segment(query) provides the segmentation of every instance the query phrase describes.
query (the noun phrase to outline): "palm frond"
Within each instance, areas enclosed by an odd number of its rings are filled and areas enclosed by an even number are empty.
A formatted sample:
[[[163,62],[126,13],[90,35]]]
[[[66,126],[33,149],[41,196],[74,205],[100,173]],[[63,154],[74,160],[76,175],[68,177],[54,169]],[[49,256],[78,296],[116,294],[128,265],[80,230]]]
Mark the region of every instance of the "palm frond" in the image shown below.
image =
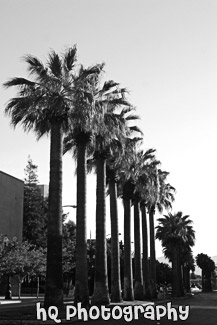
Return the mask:
[[[63,144],[63,154],[64,154],[72,149],[75,144],[72,134],[71,133],[69,134],[64,137]]]
[[[135,115],[132,114],[128,115],[125,119],[128,121],[135,120],[139,120],[140,119],[139,115]]]
[[[96,162],[95,158],[91,158],[87,159],[87,172],[90,173],[94,170],[96,169]]]
[[[6,88],[8,88],[12,86],[22,86],[20,87],[27,86],[33,86],[31,87],[35,86],[35,82],[33,82],[27,79],[23,78],[16,77],[14,78],[13,78],[4,83],[3,86]]]
[[[79,77],[77,77],[81,80],[84,80],[85,79],[89,76],[94,75],[98,75],[103,72],[103,68],[105,64],[103,63],[101,64],[97,64],[93,66],[89,67],[85,69],[83,69],[85,68],[81,65],[79,73]]]
[[[30,74],[36,74],[37,77],[40,77],[40,79],[46,75],[47,75],[47,68],[45,68],[42,62],[35,57],[31,55],[27,55],[23,57],[23,60],[28,64],[28,68],[27,68]]]
[[[152,155],[156,153],[156,149],[152,148],[148,149],[147,149],[145,153],[145,155]]]
[[[140,133],[142,136],[143,134],[143,133],[141,129],[137,126],[131,126],[129,127],[131,131],[134,131]]]
[[[62,65],[61,60],[59,56],[56,52],[52,50],[49,54],[48,57],[48,66],[50,70],[53,74],[55,77],[60,78],[62,74]]]
[[[74,47],[69,48],[66,52],[65,54],[64,52],[63,59],[64,65],[68,71],[71,71],[74,67],[75,62],[77,61],[77,56],[76,58],[77,53],[77,49],[75,44]]]
[[[135,107],[134,107],[125,100],[125,104],[126,102],[127,104],[122,106],[121,109],[120,115],[124,117],[125,118],[127,114],[128,113],[133,111],[134,109],[135,111]]]
[[[105,81],[103,86],[101,90],[102,93],[104,93],[110,90],[112,90],[110,89],[119,85],[120,84],[112,80],[108,80],[110,81]]]

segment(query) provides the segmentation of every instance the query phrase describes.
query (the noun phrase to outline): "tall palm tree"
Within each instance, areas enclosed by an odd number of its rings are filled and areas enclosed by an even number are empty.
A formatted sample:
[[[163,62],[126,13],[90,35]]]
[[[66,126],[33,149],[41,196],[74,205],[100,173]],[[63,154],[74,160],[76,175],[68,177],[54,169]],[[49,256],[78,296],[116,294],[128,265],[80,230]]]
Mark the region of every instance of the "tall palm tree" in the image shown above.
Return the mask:
[[[123,188],[123,194],[124,216],[124,300],[129,301],[130,301],[134,300],[133,283],[132,262],[131,241],[131,203],[133,196],[134,191],[135,189],[135,185],[132,180],[129,179],[124,183]]]
[[[107,178],[109,187],[110,201],[111,232],[111,247],[112,251],[111,258],[111,302],[119,302],[122,300],[121,291],[120,268],[120,259],[119,236],[118,215],[117,202],[117,198],[118,192],[117,185],[119,178],[118,174],[118,170],[122,167],[123,160],[127,151],[128,147],[129,141],[133,141],[129,138],[129,136],[133,137],[134,130],[140,133],[140,130],[134,126],[131,122],[138,119],[137,115],[133,114],[132,107],[125,105],[118,114],[118,118],[122,122],[126,129],[123,133],[123,138],[112,142],[111,151],[111,155],[108,157],[106,166],[107,174]],[[128,136],[126,139],[124,136],[124,134]]]
[[[28,55],[24,59],[30,74],[31,80],[24,78],[13,78],[3,85],[8,88],[13,86],[17,87],[17,97],[10,99],[5,109],[6,114],[11,117],[11,122],[13,126],[20,124],[23,126],[25,131],[33,130],[39,138],[48,132],[50,135],[50,175],[49,190],[48,213],[47,255],[46,288],[44,305],[47,307],[52,306],[63,307],[63,301],[62,261],[62,161],[63,143],[62,141],[63,133],[67,131],[70,123],[69,116],[73,108],[73,77],[76,58],[76,46],[67,49],[61,57],[52,50],[45,65],[34,56]]]
[[[134,212],[135,221],[136,225],[140,225],[140,219],[138,203],[139,203],[139,199],[138,195],[140,195],[139,190],[138,192],[137,182],[144,168],[147,161],[153,159],[153,150],[151,149],[144,153],[142,151],[138,151],[134,143],[132,143],[132,147],[128,146],[129,148],[125,156],[125,158],[122,164],[121,178],[122,184],[122,195],[124,207],[124,276],[125,281],[124,284],[124,300],[134,300],[132,273],[131,243],[131,204],[134,198]],[[139,234],[140,230],[136,226],[135,231],[139,232],[135,234],[134,238],[135,244],[135,280],[136,278],[135,287],[135,295],[136,299],[140,299],[142,295],[141,256],[141,243]],[[139,139],[135,139],[136,141]]]
[[[143,286],[143,294],[145,298],[147,297],[148,293],[148,288],[150,280],[149,269],[148,247],[148,233],[147,218],[146,205],[144,200],[141,200],[140,204],[140,208],[142,217],[142,252],[143,250],[142,257],[142,266]]]
[[[170,213],[162,218],[158,219],[159,223],[157,227],[156,238],[161,240],[165,255],[169,258],[172,263],[173,281],[173,291],[172,293],[174,297],[179,297],[184,295],[184,291],[183,287],[181,265],[181,257],[183,245],[184,246],[192,247],[194,245],[195,237],[195,233],[192,226],[192,221],[190,220],[188,215],[183,216],[182,211],[174,214]]]
[[[134,212],[134,298],[137,300],[143,300],[144,296],[143,291],[143,279],[142,269],[141,248],[141,226],[140,207],[139,209],[140,203],[140,196],[137,190],[134,194],[133,200]]]
[[[109,191],[110,201],[110,208],[111,230],[111,302],[122,302],[121,289],[120,266],[120,259],[119,238],[119,234],[118,213],[117,190],[117,174],[116,169],[113,165],[113,161],[110,159],[107,160],[106,171],[107,179]]]
[[[147,297],[147,292],[150,278],[149,274],[148,247],[147,222],[146,213],[146,206],[148,198],[148,191],[149,185],[152,180],[152,175],[151,171],[157,166],[159,162],[155,159],[155,149],[150,149],[143,153],[141,150],[139,158],[140,164],[140,171],[136,180],[136,190],[135,194],[137,195],[136,206],[134,203],[134,223],[135,261],[135,265],[137,265],[135,269],[135,286],[134,290],[136,299],[140,299],[142,295]],[[143,253],[143,268],[141,268],[141,247],[140,232],[138,232],[138,228],[140,224],[139,202],[142,214],[142,231]],[[142,272],[142,278],[140,274],[141,274]]]
[[[171,209],[172,203],[174,200],[174,196],[175,188],[170,185],[171,184],[166,183],[166,179],[169,174],[168,172],[163,171],[155,166],[151,170],[151,180],[149,188],[148,210],[149,214],[150,238],[150,289],[149,296],[155,299],[157,295],[156,288],[156,263],[155,240],[155,232],[154,219],[156,208],[158,209],[159,213],[162,213],[164,208],[167,210]]]
[[[102,92],[101,98],[98,99],[99,111],[102,112],[99,116],[99,127],[95,129],[95,133],[93,137],[93,147],[95,152],[94,155],[96,162],[97,185],[96,206],[96,253],[95,266],[96,270],[95,275],[95,279],[94,292],[92,298],[92,304],[105,304],[109,303],[107,271],[106,254],[105,211],[105,206],[106,162],[112,155],[112,150],[117,143],[122,141],[133,130],[139,129],[135,127],[128,127],[126,123],[128,119],[132,120],[138,117],[132,116],[126,118],[125,113],[132,111],[131,105],[128,104],[125,97],[125,89],[115,87],[113,86],[106,93]],[[116,252],[114,240],[112,246]],[[112,234],[113,237],[118,237],[116,229],[116,235]],[[117,249],[117,239],[116,239],[116,247]],[[124,110],[123,107],[127,107]]]
[[[70,150],[74,150],[74,154],[77,161],[77,203],[76,226],[76,268],[75,291],[75,303],[81,302],[83,306],[87,307],[89,303],[88,276],[87,255],[86,212],[86,186],[87,164],[87,148],[91,140],[92,130],[95,126],[95,117],[97,113],[95,102],[96,90],[97,92],[96,85],[99,81],[104,64],[100,65],[96,65],[87,69],[85,69],[81,66],[77,75],[74,79],[75,89],[75,100],[74,109],[71,115],[71,126],[69,131],[64,140],[64,153]]]

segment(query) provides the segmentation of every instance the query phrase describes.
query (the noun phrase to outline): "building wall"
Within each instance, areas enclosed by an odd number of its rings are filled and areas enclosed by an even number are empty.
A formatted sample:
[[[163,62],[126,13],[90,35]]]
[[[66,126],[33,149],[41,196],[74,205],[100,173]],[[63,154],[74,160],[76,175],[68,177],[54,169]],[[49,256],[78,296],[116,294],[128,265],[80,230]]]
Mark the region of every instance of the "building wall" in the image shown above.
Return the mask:
[[[11,239],[16,236],[19,241],[23,240],[22,239],[23,212],[24,182],[12,176],[0,171],[0,234],[7,235],[8,238]]]

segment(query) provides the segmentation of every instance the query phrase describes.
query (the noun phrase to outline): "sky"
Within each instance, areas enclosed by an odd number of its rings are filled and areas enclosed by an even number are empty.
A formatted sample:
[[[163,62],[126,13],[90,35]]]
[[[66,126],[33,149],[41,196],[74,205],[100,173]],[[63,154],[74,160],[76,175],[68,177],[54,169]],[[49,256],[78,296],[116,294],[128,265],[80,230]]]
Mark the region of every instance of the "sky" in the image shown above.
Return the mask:
[[[86,66],[105,62],[105,80],[113,79],[129,90],[129,100],[135,106],[140,117],[139,125],[144,134],[143,149],[155,148],[163,170],[170,172],[168,180],[177,190],[176,199],[173,205],[173,212],[181,211],[192,219],[196,235],[194,254],[203,253],[213,256],[217,254],[217,249],[215,243],[217,222],[216,217],[217,151],[216,147],[217,137],[216,123],[217,116],[217,0],[74,0],[18,0],[0,0],[0,30],[1,40],[0,63],[0,85],[12,77],[27,77],[26,66],[22,59],[25,54],[33,54],[45,63],[50,49],[60,53],[66,48],[77,43],[78,53],[78,61]],[[29,154],[38,168],[40,184],[49,184],[49,138],[45,137],[37,142],[34,133],[26,134],[19,125],[15,130],[10,126],[10,119],[4,115],[4,109],[8,100],[17,93],[12,89],[6,90],[0,86],[0,145],[1,151],[0,170],[22,179]],[[74,175],[74,164],[70,154],[66,154],[63,159],[63,205],[76,204],[76,179]],[[95,176],[91,175],[88,179],[88,199],[87,204],[88,232],[94,237],[95,211]],[[123,235],[123,210],[120,201],[119,205],[120,231]],[[75,220],[76,209],[64,208],[64,212],[69,212],[71,218]],[[156,256],[162,256],[161,244],[156,242]],[[107,208],[107,233],[109,237],[109,212]]]

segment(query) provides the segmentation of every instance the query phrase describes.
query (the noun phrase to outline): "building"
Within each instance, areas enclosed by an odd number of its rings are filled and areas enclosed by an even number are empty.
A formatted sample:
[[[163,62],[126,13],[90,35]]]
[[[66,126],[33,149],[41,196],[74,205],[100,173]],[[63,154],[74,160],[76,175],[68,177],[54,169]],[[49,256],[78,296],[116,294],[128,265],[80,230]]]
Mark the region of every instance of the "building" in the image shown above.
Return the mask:
[[[22,239],[23,214],[24,185],[23,181],[5,173],[0,170],[0,234],[7,236],[10,240],[16,237],[20,242]]]

